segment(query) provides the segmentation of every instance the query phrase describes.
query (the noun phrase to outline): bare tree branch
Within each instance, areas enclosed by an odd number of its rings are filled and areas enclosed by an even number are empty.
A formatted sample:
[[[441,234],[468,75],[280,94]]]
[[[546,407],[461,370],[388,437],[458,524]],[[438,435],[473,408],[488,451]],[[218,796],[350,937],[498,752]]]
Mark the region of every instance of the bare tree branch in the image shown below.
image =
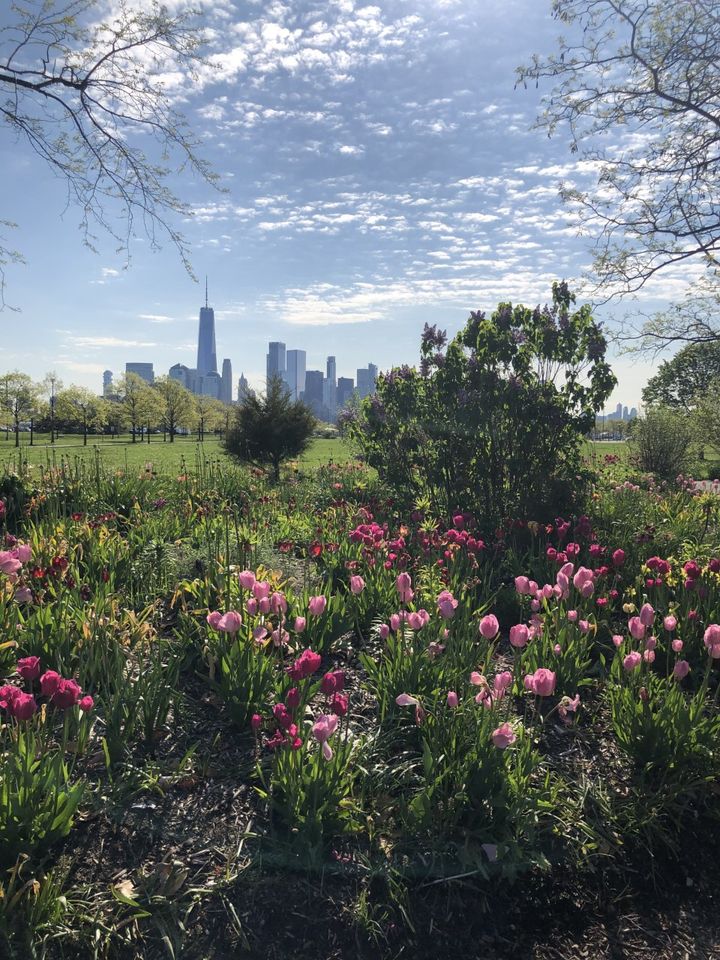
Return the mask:
[[[28,0],[11,5],[15,23],[0,30],[0,116],[67,185],[69,203],[80,208],[83,241],[94,249],[94,226],[111,235],[128,257],[137,217],[154,248],[163,236],[175,245],[187,270],[192,274],[186,243],[174,223],[191,212],[167,184],[171,174],[189,168],[215,187],[218,178],[198,152],[199,143],[192,135],[182,115],[174,107],[166,75],[172,70],[193,79],[202,60],[199,51],[203,38],[197,26],[195,10],[172,15],[155,0],[149,0],[139,10],[122,0],[112,22],[93,21],[97,0]],[[5,266],[20,259],[0,241],[0,307],[4,306]]]

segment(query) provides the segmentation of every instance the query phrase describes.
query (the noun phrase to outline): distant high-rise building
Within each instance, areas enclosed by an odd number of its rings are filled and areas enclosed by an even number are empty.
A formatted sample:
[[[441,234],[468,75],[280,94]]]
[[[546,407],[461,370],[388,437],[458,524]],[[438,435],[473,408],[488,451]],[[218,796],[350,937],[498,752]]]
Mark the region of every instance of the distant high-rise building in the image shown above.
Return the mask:
[[[176,380],[181,383],[184,388],[194,393],[195,385],[196,371],[183,364],[179,363],[174,365],[169,369],[168,376],[172,379]]]
[[[126,374],[135,374],[151,385],[154,384],[154,368],[152,363],[138,362],[131,362],[125,364],[125,370]]]
[[[238,380],[237,395],[237,399],[238,403],[242,403],[251,393],[248,382],[243,372]]]
[[[638,415],[637,409],[636,407],[632,407],[629,412],[629,419],[636,419]]]
[[[285,343],[279,342],[269,342],[269,350],[266,359],[266,377],[268,381],[272,378],[278,376],[284,380],[286,375],[286,347]]]
[[[623,421],[627,421],[629,418],[628,406],[624,406],[622,412],[622,417]]]
[[[305,388],[302,399],[310,408],[318,419],[326,421],[329,420],[327,408],[323,402],[324,390],[324,377],[322,371],[306,371]]]
[[[365,368],[360,368],[356,370],[357,378],[357,390],[361,399],[367,397],[375,392],[375,388],[377,376],[377,366],[371,363]]]
[[[336,400],[336,411],[338,413],[345,407],[353,392],[354,388],[354,382],[352,378],[339,377],[337,381]]]
[[[615,416],[616,419],[621,420],[622,418],[623,408],[621,403],[618,403],[616,407]]]
[[[286,351],[286,364],[285,381],[293,399],[298,400],[305,389],[306,365],[306,351],[302,350],[294,349]]]
[[[108,396],[112,392],[113,378],[113,373],[109,370],[105,370],[103,373],[103,396]]]
[[[232,403],[232,367],[230,358],[224,358],[222,366],[221,389],[220,398],[222,402],[228,405]]]
[[[335,420],[336,412],[336,391],[337,387],[336,378],[336,358],[328,355],[326,365],[326,376],[323,387],[324,392],[323,401],[328,411],[328,415],[331,422]]]
[[[214,311],[208,304],[207,281],[206,277],[206,295],[205,306],[200,309],[198,340],[197,365],[197,372],[199,379],[210,373],[217,373],[217,365]]]
[[[202,395],[211,397],[215,399],[221,399],[222,393],[222,376],[216,371],[210,371],[204,375],[196,377],[194,392],[198,395]]]

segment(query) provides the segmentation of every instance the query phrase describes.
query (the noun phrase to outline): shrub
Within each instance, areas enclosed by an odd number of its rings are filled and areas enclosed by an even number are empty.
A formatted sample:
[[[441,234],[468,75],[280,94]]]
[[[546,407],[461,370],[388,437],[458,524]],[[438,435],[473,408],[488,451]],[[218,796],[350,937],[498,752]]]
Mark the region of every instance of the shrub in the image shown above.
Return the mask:
[[[666,480],[673,479],[688,468],[694,457],[694,444],[695,438],[690,419],[687,415],[662,407],[648,409],[644,417],[638,418],[633,423],[629,442],[631,453],[639,468]]]
[[[587,305],[571,313],[574,298],[564,283],[553,284],[553,306],[533,309],[503,302],[488,320],[483,313],[472,313],[466,326],[446,348],[446,333],[426,325],[422,338],[420,368],[399,367],[379,377],[376,396],[366,399],[348,431],[360,446],[368,463],[402,496],[417,501],[427,498],[435,511],[447,515],[457,511],[474,511],[489,529],[507,516],[551,517],[578,499],[584,485],[580,444],[616,381],[605,359],[606,342]]]

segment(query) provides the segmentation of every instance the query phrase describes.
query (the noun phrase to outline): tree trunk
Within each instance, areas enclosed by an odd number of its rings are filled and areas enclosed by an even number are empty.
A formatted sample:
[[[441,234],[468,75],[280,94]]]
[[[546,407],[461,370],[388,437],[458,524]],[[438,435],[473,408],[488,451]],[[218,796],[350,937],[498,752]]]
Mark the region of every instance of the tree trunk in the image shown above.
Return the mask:
[[[136,443],[136,436],[137,426],[135,422],[132,422],[132,443]]]
[[[35,419],[31,418],[30,423],[30,446],[33,446],[34,430],[34,420]]]
[[[83,445],[86,446],[87,444],[87,423],[86,419],[84,419],[83,424]]]
[[[19,447],[19,420],[16,418],[14,427],[15,437],[15,448]]]

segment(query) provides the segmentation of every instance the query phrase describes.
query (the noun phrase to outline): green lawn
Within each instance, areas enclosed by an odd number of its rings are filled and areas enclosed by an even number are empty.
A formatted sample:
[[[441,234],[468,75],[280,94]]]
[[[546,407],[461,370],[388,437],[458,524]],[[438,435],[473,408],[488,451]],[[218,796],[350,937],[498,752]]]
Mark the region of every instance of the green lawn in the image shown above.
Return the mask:
[[[152,435],[150,444],[131,441],[128,435],[116,439],[100,436],[89,437],[87,446],[83,445],[81,436],[62,436],[52,446],[47,435],[35,436],[33,446],[29,446],[29,434],[20,434],[20,448],[15,448],[13,434],[6,441],[4,433],[0,433],[0,471],[6,466],[17,468],[20,458],[33,465],[58,466],[64,461],[74,462],[77,458],[93,460],[98,455],[106,466],[118,469],[141,470],[150,462],[156,472],[180,472],[184,464],[192,466],[198,458],[213,459],[227,459],[219,440],[211,437],[199,444],[196,437],[177,437],[173,443],[163,440],[162,435]],[[305,456],[299,461],[302,467],[315,467],[331,461],[342,462],[352,459],[352,451],[346,443],[339,439],[315,439]]]

